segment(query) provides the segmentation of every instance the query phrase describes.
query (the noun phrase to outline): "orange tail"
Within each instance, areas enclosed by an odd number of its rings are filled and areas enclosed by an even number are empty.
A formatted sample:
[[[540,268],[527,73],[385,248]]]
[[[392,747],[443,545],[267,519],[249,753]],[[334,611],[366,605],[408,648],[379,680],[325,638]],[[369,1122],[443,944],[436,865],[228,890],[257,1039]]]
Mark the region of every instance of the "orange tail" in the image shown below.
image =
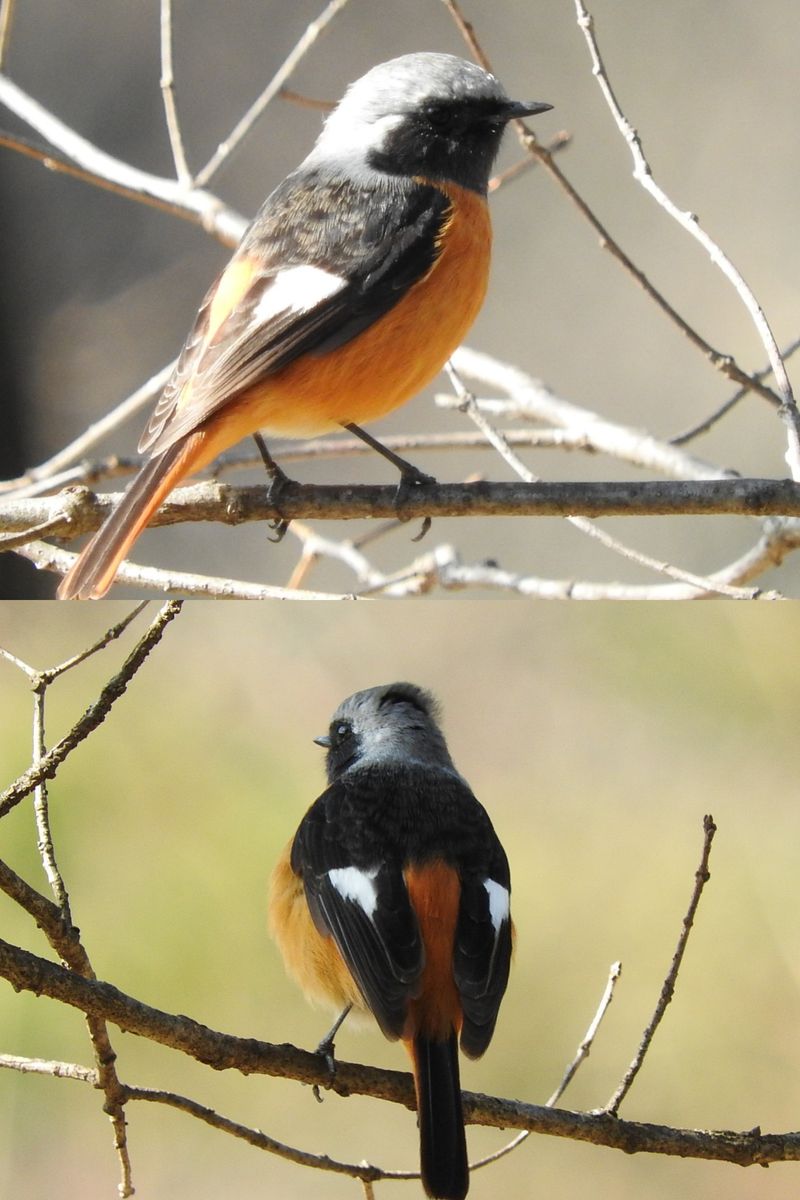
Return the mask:
[[[204,441],[202,433],[192,432],[144,465],[129,487],[122,499],[87,545],[62,581],[56,593],[59,599],[86,599],[103,597],[111,586],[119,565],[162,501],[184,476],[193,469]]]
[[[469,1187],[469,1175],[461,1096],[456,1034],[454,1030],[446,1040],[433,1039],[417,1033],[410,1046],[414,1066],[420,1138],[420,1154],[422,1182],[427,1196],[447,1200],[464,1200]]]

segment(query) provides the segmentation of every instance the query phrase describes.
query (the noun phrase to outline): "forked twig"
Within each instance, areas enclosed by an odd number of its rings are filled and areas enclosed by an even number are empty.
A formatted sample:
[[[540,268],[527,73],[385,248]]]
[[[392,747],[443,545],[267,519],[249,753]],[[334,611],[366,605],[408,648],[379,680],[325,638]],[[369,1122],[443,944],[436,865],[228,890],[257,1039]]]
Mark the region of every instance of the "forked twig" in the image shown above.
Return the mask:
[[[178,180],[185,187],[190,188],[193,181],[187,161],[176,105],[174,83],[172,21],[172,0],[161,0],[160,26],[161,70],[160,84],[165,112],[165,116],[172,154]]]
[[[750,315],[766,351],[782,401],[780,412],[786,426],[788,445],[786,459],[794,479],[800,481],[800,417],[783,359],[765,313],[747,282],[718,244],[702,228],[695,213],[681,210],[654,180],[651,168],[644,154],[640,138],[620,107],[603,64],[593,26],[593,18],[581,0],[574,0],[579,27],[584,34],[592,62],[593,71],[616,124],[629,147],[634,163],[633,177],[680,226],[702,245],[713,262],[729,280]]]
[[[160,639],[168,625],[180,612],[183,602],[174,599],[163,606],[145,633],[128,656],[120,669],[103,687],[97,699],[67,733],[43,757],[39,762],[20,775],[0,796],[0,817],[5,816],[43,781],[52,777],[60,764],[106,717],[116,701],[123,695],[129,683]]]
[[[683,920],[681,932],[669,971],[664,981],[658,1001],[652,1017],[645,1030],[637,1052],[620,1084],[607,1103],[599,1112],[616,1115],[622,1101],[625,1097],[641,1067],[654,1035],[673,996],[676,982],[703,889],[710,876],[708,865],[711,848],[716,829],[712,815],[706,815],[703,822],[704,834],[703,846],[700,864],[695,874],[695,882],[689,906]]]
[[[304,33],[267,86],[253,103],[202,169],[198,172],[195,182],[198,187],[204,187],[246,136],[271,101],[278,95],[305,55],[331,22],[345,6],[349,0],[330,0],[317,18],[308,25]]]

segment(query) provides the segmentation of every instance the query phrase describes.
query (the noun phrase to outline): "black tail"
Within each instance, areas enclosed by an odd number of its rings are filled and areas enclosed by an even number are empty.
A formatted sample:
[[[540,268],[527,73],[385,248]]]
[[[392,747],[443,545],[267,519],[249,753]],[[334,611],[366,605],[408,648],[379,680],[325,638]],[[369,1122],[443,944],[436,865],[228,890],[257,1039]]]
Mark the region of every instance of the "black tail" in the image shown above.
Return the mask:
[[[469,1175],[461,1096],[456,1035],[454,1031],[447,1040],[430,1040],[423,1035],[416,1035],[413,1045],[420,1139],[421,1177],[426,1194],[438,1200],[464,1200],[469,1186]]]

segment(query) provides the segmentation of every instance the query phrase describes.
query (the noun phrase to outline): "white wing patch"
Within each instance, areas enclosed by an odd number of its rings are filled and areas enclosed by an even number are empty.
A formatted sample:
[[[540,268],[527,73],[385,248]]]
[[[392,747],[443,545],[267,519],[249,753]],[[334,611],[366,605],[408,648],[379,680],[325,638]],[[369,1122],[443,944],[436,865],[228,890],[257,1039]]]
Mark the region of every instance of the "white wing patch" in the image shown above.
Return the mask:
[[[255,322],[266,324],[281,312],[307,312],[346,286],[346,279],[315,266],[306,264],[287,268],[279,271],[254,310]]]
[[[483,883],[488,895],[490,916],[496,936],[503,922],[509,920],[510,908],[510,897],[508,889],[493,880],[486,878]]]
[[[328,873],[328,878],[335,889],[343,899],[352,901],[358,904],[371,920],[377,906],[377,889],[374,882],[379,870],[377,866],[367,871],[352,867],[331,869]]]

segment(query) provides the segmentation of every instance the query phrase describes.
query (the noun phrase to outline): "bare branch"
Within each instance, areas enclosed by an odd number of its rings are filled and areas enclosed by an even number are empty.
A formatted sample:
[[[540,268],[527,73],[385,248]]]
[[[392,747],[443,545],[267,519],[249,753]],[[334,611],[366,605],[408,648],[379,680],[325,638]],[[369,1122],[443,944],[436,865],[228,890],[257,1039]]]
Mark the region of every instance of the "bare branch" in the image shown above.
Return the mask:
[[[58,1078],[66,1078],[89,1083],[96,1087],[98,1083],[98,1074],[96,1070],[72,1063],[23,1057],[4,1054],[0,1054],[0,1068],[14,1070],[24,1074],[28,1073],[45,1075]]]
[[[733,598],[742,598],[740,591],[683,570],[630,547],[600,528],[584,517],[570,514],[566,520],[585,535],[600,542],[608,549],[635,563],[677,580]],[[468,414],[488,440],[516,474],[526,482],[531,484],[542,482],[522,462],[511,448],[502,434],[492,426],[481,411],[473,394],[467,391],[452,364],[448,364],[449,373],[460,402],[460,408]]]
[[[391,1171],[363,1162],[357,1164],[338,1161],[327,1156],[304,1151],[277,1140],[257,1129],[250,1128],[223,1116],[209,1108],[183,1096],[159,1090],[128,1086],[125,1090],[127,1100],[139,1100],[164,1104],[190,1115],[221,1131],[243,1140],[257,1148],[277,1155],[298,1165],[349,1176],[358,1179],[367,1184],[384,1179],[410,1179],[419,1178],[419,1172]]]
[[[577,1050],[575,1057],[568,1067],[558,1087],[547,1101],[547,1107],[555,1106],[571,1082],[582,1063],[589,1055],[600,1025],[612,1001],[616,984],[622,973],[622,964],[618,961],[611,965],[606,986],[594,1016]]]
[[[589,517],[636,516],[691,516],[723,514],[753,517],[800,516],[800,485],[788,479],[727,478],[719,480],[647,481],[552,481],[531,483],[472,480],[468,482],[421,485],[399,502],[395,485],[304,485],[291,480],[281,494],[280,510],[269,499],[269,488],[264,485],[235,486],[213,481],[191,484],[173,491],[149,524],[152,528],[189,522],[212,521],[228,525],[285,518],[337,520],[400,519],[410,522],[421,518],[486,516],[548,517],[578,514]],[[7,499],[0,504],[0,527],[20,533],[52,519],[54,535],[71,538],[95,531],[119,500],[122,493],[95,494],[81,486],[52,498]]]
[[[172,47],[172,0],[160,0],[161,7],[160,30],[161,60],[161,78],[160,83],[169,138],[178,181],[187,188],[192,186],[192,177],[187,163],[177,111],[175,98]]]
[[[198,188],[188,189],[178,182],[140,170],[104,152],[67,126],[6,76],[0,74],[0,101],[63,154],[68,163],[78,168],[82,177],[95,185],[161,208],[199,224],[226,245],[237,245],[246,224],[245,220],[213,195]],[[3,144],[29,154],[33,153],[55,169],[62,169],[65,165],[52,156],[6,137]]]
[[[303,35],[265,89],[242,117],[226,140],[220,144],[212,157],[198,173],[196,179],[197,186],[204,187],[245,137],[269,104],[282,89],[297,67],[299,63],[331,22],[345,6],[348,0],[330,0],[318,18],[308,25]]]
[[[521,119],[513,122],[522,146],[541,163],[597,234],[602,248],[608,250],[640,286],[690,341],[707,357],[714,367],[731,380],[754,391],[775,405],[781,405],[781,398],[763,384],[742,370],[731,356],[715,349],[689,324],[654,286],[644,273],[622,249],[558,166],[549,150],[539,143],[535,135]],[[473,27],[464,17],[456,0],[443,0],[476,59],[486,70],[493,71],[492,66],[476,35]]]
[[[171,601],[164,605],[117,673],[103,687],[98,698],[68,732],[40,761],[25,772],[0,795],[0,817],[4,816],[29,794],[44,780],[54,777],[59,765],[106,717],[114,704],[124,693],[129,683],[163,635],[167,626],[181,611],[182,601]]]
[[[322,1057],[284,1044],[280,1046],[216,1032],[184,1016],[173,1016],[141,1003],[107,983],[86,980],[60,966],[0,940],[0,971],[14,986],[56,999],[119,1025],[123,1029],[192,1056],[215,1069],[288,1077],[304,1083],[331,1086],[329,1067]],[[759,1129],[742,1132],[689,1130],[623,1120],[607,1113],[582,1114],[467,1092],[463,1094],[465,1119],[470,1123],[502,1128],[517,1128],[621,1149],[628,1153],[646,1152],[751,1165],[800,1160],[800,1133],[762,1134]],[[362,1094],[415,1108],[411,1075],[339,1061],[332,1089],[341,1095]]]
[[[655,1011],[644,1033],[638,1050],[619,1086],[601,1111],[615,1115],[640,1069],[658,1026],[673,995],[676,982],[703,888],[710,877],[708,865],[711,848],[716,829],[712,816],[706,815],[704,819],[704,839],[700,864],[696,872],[694,888],[688,909],[683,919],[682,929],[669,971],[663,985]]]
[[[592,61],[594,74],[618,128],[627,142],[634,161],[634,178],[680,226],[702,245],[713,262],[730,281],[749,313],[764,346],[782,399],[781,414],[786,426],[789,444],[786,459],[794,479],[800,482],[800,418],[784,363],[767,318],[752,290],[729,258],[712,238],[703,230],[695,213],[681,210],[655,182],[638,134],[623,113],[616,99],[601,58],[593,27],[593,19],[581,0],[575,0],[578,25],[584,34]]]
[[[708,417],[681,433],[671,436],[668,443],[677,446],[684,445],[702,434],[706,433],[746,397],[750,389],[742,387],[738,390]],[[780,352],[784,362],[800,348],[800,338],[796,338],[785,348]],[[756,373],[754,377],[762,380],[771,374],[771,365]]]
[[[22,496],[34,494],[33,490],[43,481],[50,481],[55,474],[84,454],[110,432],[147,405],[160,393],[173,370],[174,362],[163,368],[117,405],[105,416],[91,425],[77,438],[38,467],[32,468],[21,477],[10,481],[0,482],[0,493],[9,492]]]

